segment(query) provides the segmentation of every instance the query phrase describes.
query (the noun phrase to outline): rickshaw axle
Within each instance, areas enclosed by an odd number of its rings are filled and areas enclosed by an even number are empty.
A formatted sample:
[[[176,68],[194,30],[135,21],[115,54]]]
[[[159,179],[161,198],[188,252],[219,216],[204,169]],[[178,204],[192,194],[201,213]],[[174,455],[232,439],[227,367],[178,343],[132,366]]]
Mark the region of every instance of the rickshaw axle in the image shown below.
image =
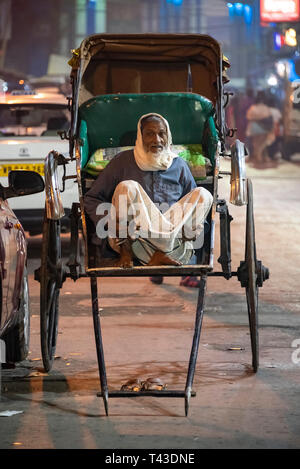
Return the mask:
[[[268,279],[269,279],[269,269],[263,265],[261,261],[257,260],[256,263],[256,284],[258,287],[262,287],[264,281]],[[236,273],[239,281],[240,281],[241,285],[241,287],[247,287],[249,282],[247,262],[246,261],[242,261],[239,266]]]

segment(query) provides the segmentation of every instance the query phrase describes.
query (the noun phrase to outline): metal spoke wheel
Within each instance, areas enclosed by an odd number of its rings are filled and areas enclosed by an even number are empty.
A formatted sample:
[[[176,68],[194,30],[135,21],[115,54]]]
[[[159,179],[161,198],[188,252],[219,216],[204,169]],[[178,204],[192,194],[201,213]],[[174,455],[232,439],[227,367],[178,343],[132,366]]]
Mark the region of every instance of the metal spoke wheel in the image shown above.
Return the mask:
[[[255,237],[255,230],[253,208],[253,194],[252,183],[249,179],[247,182],[248,199],[246,223],[246,235],[245,258],[247,268],[248,280],[246,288],[246,294],[248,310],[250,331],[252,354],[252,364],[254,372],[258,371],[259,363],[259,345],[258,322],[258,292],[257,263]]]
[[[58,329],[59,303],[59,293],[62,283],[61,239],[60,237],[61,231],[61,227],[60,220],[50,220],[45,217],[43,227],[43,238],[40,273],[40,325],[41,347],[43,363],[46,373],[51,369],[55,354]]]
[[[257,260],[256,252],[255,235],[254,215],[253,208],[253,193],[252,182],[248,178],[247,183],[248,202],[247,206],[246,225],[245,259],[240,265],[238,269],[238,278],[241,282],[241,286],[245,287],[249,320],[252,355],[252,365],[254,372],[257,372],[259,365],[259,344],[258,321],[258,289],[262,286],[264,281],[269,278],[269,272],[267,268],[262,265],[261,261]]]

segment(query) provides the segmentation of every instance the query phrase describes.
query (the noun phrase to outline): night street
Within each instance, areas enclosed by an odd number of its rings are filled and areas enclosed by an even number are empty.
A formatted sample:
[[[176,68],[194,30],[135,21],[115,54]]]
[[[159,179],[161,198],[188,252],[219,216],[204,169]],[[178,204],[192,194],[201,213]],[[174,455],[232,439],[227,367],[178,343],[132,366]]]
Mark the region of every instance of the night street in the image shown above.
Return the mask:
[[[270,270],[270,278],[259,291],[259,308],[260,366],[256,375],[252,373],[248,318],[244,292],[235,276],[228,281],[220,277],[209,278],[206,307],[200,341],[198,360],[193,388],[197,395],[191,399],[188,418],[184,413],[184,399],[145,397],[109,399],[109,417],[105,415],[102,399],[96,395],[100,389],[92,320],[89,279],[66,280],[61,291],[58,344],[52,372],[45,374],[42,368],[39,327],[39,284],[33,280],[32,272],[39,264],[40,236],[29,239],[29,258],[31,313],[31,342],[29,359],[12,370],[2,370],[3,390],[0,412],[8,410],[21,412],[9,417],[2,417],[0,431],[1,448],[76,448],[80,449],[105,448],[172,448],[176,449],[231,448],[298,448],[300,443],[299,404],[300,365],[299,346],[300,333],[299,320],[300,309],[299,276],[300,255],[299,242],[299,195],[300,165],[286,162],[273,169],[258,170],[247,166],[247,175],[253,180],[257,255]],[[148,278],[99,279],[103,338],[109,388],[118,390],[129,378],[160,377],[170,390],[184,388],[188,360],[192,339],[197,291],[179,286],[179,279],[168,277],[162,285],[152,285]],[[245,208],[230,205],[229,210],[234,219],[232,223],[232,257],[234,270],[243,258],[244,242]],[[229,198],[229,178],[220,180],[220,196]],[[215,270],[220,269],[215,252]],[[229,163],[225,161],[223,165],[226,170]]]

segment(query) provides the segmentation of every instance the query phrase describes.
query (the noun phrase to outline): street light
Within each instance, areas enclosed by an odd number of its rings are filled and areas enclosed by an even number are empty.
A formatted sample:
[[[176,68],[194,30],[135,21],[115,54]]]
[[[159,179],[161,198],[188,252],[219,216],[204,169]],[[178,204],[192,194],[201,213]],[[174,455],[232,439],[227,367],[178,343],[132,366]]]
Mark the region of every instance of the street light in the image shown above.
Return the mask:
[[[253,8],[250,4],[246,3],[236,2],[237,3],[228,2],[227,4],[229,15],[231,18],[236,17],[242,17],[243,15],[245,23],[249,25],[252,23],[253,9]]]
[[[171,3],[175,5],[181,5],[183,2],[183,0],[165,0],[168,2],[166,3]]]

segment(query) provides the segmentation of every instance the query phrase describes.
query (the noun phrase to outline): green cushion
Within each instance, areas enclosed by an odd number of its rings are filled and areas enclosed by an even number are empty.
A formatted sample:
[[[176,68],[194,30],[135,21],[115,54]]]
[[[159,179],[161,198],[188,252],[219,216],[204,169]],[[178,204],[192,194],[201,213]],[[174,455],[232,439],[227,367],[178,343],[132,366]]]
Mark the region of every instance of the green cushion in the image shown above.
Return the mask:
[[[177,155],[186,161],[196,181],[200,181],[204,179],[212,173],[212,165],[209,159],[203,156],[203,148],[201,144],[189,144],[185,145],[173,145],[172,149]],[[121,147],[96,150],[89,158],[86,164],[83,168],[83,172],[90,174],[88,175],[96,176],[104,169],[112,158],[121,151],[123,151],[134,148],[132,147]],[[86,155],[85,148],[83,145],[83,154]]]
[[[81,122],[80,131],[80,137],[83,141],[82,158],[82,168],[87,162],[89,157],[99,148],[112,148],[128,146],[134,146],[136,138],[137,122],[142,115],[152,112],[160,114],[168,120],[172,134],[173,144],[191,144],[202,143],[208,157],[213,163],[218,137],[213,118],[215,112],[211,101],[199,95],[191,93],[151,93],[147,94],[119,94],[103,95],[92,98],[79,107],[79,117]]]

